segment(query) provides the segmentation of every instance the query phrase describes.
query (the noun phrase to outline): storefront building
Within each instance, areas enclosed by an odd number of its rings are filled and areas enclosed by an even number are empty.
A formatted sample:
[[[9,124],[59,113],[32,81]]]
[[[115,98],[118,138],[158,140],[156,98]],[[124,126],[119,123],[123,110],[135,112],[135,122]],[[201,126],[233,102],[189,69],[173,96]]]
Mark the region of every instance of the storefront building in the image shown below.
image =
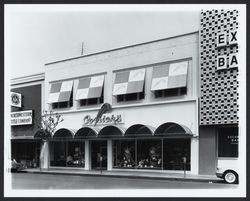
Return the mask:
[[[11,144],[11,159],[14,159],[29,168],[34,168],[39,167],[40,163],[39,157],[40,151],[40,140],[34,137],[35,134],[38,129],[38,118],[41,112],[44,103],[42,92],[43,92],[44,78],[44,74],[39,74],[35,75],[16,78],[11,80]]]
[[[187,34],[160,40],[125,47],[50,63],[45,65],[44,97],[46,110],[53,110],[62,116],[64,121],[59,124],[57,129],[53,136],[47,140],[42,149],[47,153],[42,168],[82,168],[86,170],[104,169],[113,171],[118,170],[139,171],[143,170],[176,172],[186,170],[194,175],[199,173],[199,126],[198,122],[199,70],[199,32]]]
[[[21,78],[13,79],[11,89],[12,93],[11,120],[12,133],[11,146],[11,156],[19,162],[25,163],[27,167],[56,168],[75,168],[87,170],[98,170],[155,171],[178,172],[185,170],[191,174],[215,175],[217,167],[223,165],[228,166],[237,163],[239,131],[238,102],[238,58],[237,11],[224,11],[212,10],[201,12],[201,25],[199,31],[178,36],[91,54],[49,63],[45,65],[45,73]],[[43,109],[60,114],[64,120],[50,138],[43,140],[35,137],[38,130],[36,119]]]
[[[237,54],[239,50],[238,45],[238,35],[237,31],[238,25],[238,11],[236,10],[228,11],[213,10],[209,11],[202,11],[201,16],[200,41],[200,114],[199,125],[200,123],[199,134],[199,147],[200,152],[199,161],[199,174],[214,174],[216,170],[216,167],[224,166],[228,168],[237,164],[238,152],[238,146],[239,130],[238,126],[239,120],[238,113],[239,107],[238,102],[239,94],[238,89],[239,85],[238,74],[238,58]]]

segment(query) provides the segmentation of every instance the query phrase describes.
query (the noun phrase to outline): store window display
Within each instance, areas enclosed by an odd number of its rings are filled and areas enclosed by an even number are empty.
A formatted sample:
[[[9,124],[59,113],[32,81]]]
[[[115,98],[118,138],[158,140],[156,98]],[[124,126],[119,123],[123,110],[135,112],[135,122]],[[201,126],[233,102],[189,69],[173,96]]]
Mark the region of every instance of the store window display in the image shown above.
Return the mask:
[[[51,142],[51,148],[50,165],[53,166],[72,167],[85,167],[84,152],[84,141],[53,141],[55,142]]]
[[[135,140],[117,140],[113,141],[113,152],[114,156],[113,167],[116,168],[135,168]]]
[[[161,169],[162,163],[161,149],[162,150],[161,144],[161,140],[138,140],[137,143],[138,164],[137,167],[140,168],[160,169]]]

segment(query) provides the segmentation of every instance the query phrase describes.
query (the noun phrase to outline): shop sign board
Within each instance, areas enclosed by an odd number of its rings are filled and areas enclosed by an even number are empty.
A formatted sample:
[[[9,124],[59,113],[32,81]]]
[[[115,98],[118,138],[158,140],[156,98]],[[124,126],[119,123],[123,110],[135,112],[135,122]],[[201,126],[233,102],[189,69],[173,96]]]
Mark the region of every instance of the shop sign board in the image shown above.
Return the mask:
[[[33,111],[31,110],[27,110],[25,111],[15,112],[11,112],[11,126],[24,125],[31,125],[33,122]]]
[[[237,30],[232,30],[232,32],[231,30],[227,36],[227,33],[225,32],[221,32],[217,34],[217,47],[220,48],[218,47],[223,47],[227,45],[227,44],[230,45],[234,45],[238,43],[237,36]]]
[[[101,125],[114,124],[123,124],[124,122],[124,114],[122,113],[105,113],[107,114],[103,114],[101,118],[98,120],[97,125]],[[93,126],[95,125],[96,117],[96,115],[91,115],[87,114],[89,115],[85,115],[83,119],[83,123],[84,125]]]
[[[17,107],[21,108],[22,106],[22,95],[20,93],[12,92],[11,93],[11,106]]]
[[[227,138],[230,142],[232,144],[238,144],[238,136],[234,135],[228,135]]]
[[[228,46],[238,45],[237,29],[235,30],[231,30],[227,35],[227,32],[221,32],[217,34],[217,48],[224,48]],[[228,55],[218,55],[217,58],[217,70],[220,70],[230,68],[238,68],[238,54],[236,53],[232,53]]]
[[[230,54],[229,56],[228,63],[227,61],[227,57],[226,55],[218,56],[217,59],[217,68],[218,70],[223,69],[227,69],[227,65],[230,68],[237,68],[238,66],[238,58],[237,53],[232,53],[234,54]]]

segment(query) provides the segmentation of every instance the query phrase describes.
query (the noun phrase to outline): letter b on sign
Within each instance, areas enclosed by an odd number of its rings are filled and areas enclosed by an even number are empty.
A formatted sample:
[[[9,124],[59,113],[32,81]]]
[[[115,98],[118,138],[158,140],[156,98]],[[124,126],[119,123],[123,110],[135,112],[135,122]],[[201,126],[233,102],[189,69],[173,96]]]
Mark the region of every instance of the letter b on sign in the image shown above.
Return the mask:
[[[218,70],[222,69],[226,69],[227,67],[227,56],[225,55],[221,56],[218,56],[217,59],[217,68]]]

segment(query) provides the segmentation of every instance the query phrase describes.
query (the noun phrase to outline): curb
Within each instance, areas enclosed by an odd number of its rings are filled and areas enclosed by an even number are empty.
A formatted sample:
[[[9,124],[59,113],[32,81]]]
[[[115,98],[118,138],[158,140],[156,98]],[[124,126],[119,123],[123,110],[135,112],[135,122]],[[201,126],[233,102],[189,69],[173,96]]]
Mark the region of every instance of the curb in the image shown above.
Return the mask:
[[[223,180],[217,179],[207,179],[193,178],[189,178],[171,177],[159,177],[151,176],[127,175],[113,175],[105,174],[101,174],[83,173],[85,174],[80,173],[76,173],[58,172],[38,172],[24,171],[20,171],[20,173],[40,174],[48,174],[59,175],[63,175],[82,176],[87,176],[94,177],[92,176],[99,177],[104,177],[123,178],[128,178],[143,179],[162,180],[176,181],[193,182],[212,183],[222,183],[224,184]]]

